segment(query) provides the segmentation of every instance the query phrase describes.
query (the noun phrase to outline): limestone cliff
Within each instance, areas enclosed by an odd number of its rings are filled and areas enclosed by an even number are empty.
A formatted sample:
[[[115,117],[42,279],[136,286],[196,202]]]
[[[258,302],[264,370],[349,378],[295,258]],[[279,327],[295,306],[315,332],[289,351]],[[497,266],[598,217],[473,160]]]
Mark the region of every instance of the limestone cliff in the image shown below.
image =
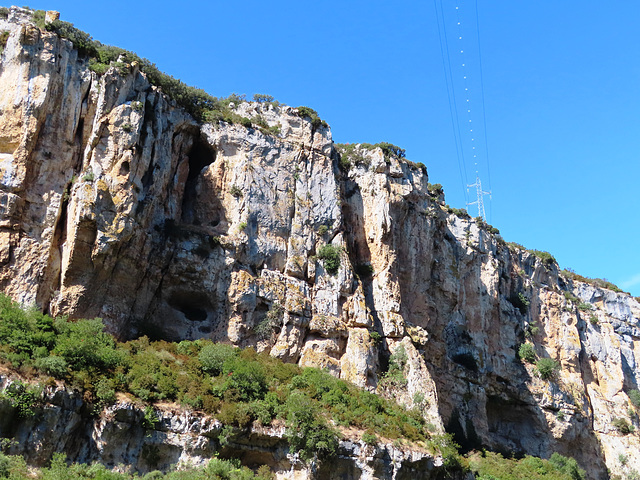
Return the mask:
[[[89,70],[87,61],[68,40],[33,26],[26,11],[12,7],[7,19],[0,19],[0,31],[9,31],[0,69],[0,286],[15,299],[58,315],[104,318],[112,332],[123,339],[147,334],[152,339],[212,338],[242,346],[253,345],[287,361],[322,367],[363,387],[385,391],[381,380],[391,354],[402,346],[408,358],[403,372],[408,382],[395,394],[408,405],[416,404],[437,428],[447,427],[467,449],[482,447],[547,457],[554,451],[575,457],[593,479],[640,469],[638,433],[623,435],[611,423],[622,416],[638,428],[638,416],[629,409],[627,393],[640,384],[640,304],[630,296],[561,277],[556,264],[525,250],[509,246],[477,222],[448,213],[439,194],[428,191],[426,170],[377,149],[358,149],[360,162],[341,170],[330,129],[301,116],[291,107],[245,102],[235,106],[236,114],[249,118],[260,115],[269,127],[279,126],[279,133],[230,123],[200,124],[152,85],[135,64],[113,67],[101,76]],[[562,367],[551,381],[543,379],[517,357],[518,347],[528,340],[539,357],[556,359]],[[317,254],[326,243],[340,248],[340,268],[332,275]]]

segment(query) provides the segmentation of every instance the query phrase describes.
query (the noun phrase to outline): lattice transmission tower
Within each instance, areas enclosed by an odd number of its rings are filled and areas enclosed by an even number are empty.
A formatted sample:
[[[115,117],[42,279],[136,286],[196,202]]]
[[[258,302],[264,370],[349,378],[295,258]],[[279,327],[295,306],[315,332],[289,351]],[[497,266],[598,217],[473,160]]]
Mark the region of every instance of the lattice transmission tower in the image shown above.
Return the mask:
[[[473,202],[467,203],[467,207],[476,204],[478,209],[478,214],[486,223],[486,217],[483,199],[484,195],[491,195],[491,192],[487,192],[482,190],[481,181],[478,172],[476,172],[476,183],[469,185],[467,185],[467,192],[471,187],[475,187],[477,196],[477,200]]]

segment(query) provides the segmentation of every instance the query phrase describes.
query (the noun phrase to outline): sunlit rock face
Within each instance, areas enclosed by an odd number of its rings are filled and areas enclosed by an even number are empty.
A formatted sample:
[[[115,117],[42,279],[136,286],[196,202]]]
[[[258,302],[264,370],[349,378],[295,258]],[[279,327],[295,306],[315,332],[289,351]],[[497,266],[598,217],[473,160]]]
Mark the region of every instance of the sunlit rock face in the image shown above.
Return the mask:
[[[141,336],[171,340],[209,338],[264,350],[287,361],[324,368],[363,387],[393,396],[409,406],[419,408],[436,430],[450,430],[465,449],[482,447],[548,457],[555,451],[575,457],[593,479],[640,469],[638,434],[622,435],[612,424],[614,417],[638,424],[626,394],[640,383],[638,363],[640,304],[630,296],[563,278],[555,264],[505,242],[481,223],[450,213],[439,194],[429,190],[426,169],[373,148],[356,147],[357,159],[347,169],[327,127],[314,124],[289,107],[246,102],[235,105],[236,114],[279,128],[279,133],[235,124],[199,124],[150,83],[135,63],[97,76],[69,41],[31,25],[25,10],[13,8],[0,29],[10,31],[0,68],[0,281],[3,291],[27,305],[34,304],[51,314],[103,318],[111,332],[123,339]],[[549,381],[538,377],[535,366],[518,359],[519,346],[531,342],[538,358],[553,358],[560,367]],[[403,357],[403,382],[392,384],[384,380],[390,356]],[[322,255],[324,245],[335,247],[341,263],[334,273]],[[619,462],[620,454],[629,457],[625,466]]]

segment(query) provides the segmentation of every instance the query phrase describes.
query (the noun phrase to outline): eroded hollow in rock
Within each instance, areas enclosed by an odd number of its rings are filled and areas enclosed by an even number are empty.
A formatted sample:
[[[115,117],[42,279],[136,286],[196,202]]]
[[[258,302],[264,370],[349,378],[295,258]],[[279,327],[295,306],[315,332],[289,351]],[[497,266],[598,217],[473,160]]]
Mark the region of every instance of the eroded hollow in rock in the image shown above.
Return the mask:
[[[518,456],[526,453],[539,456],[544,455],[544,449],[539,437],[543,427],[536,420],[529,406],[504,399],[498,396],[488,396],[486,406],[486,410],[489,432],[495,444],[490,446],[501,453]]]
[[[193,144],[188,154],[188,159],[189,171],[185,186],[182,209],[182,221],[190,223],[199,223],[194,211],[197,193],[197,185],[198,179],[202,171],[209,165],[216,161],[216,150],[198,135],[194,139]]]
[[[211,307],[209,300],[204,294],[196,292],[176,292],[171,295],[168,304],[174,309],[182,313],[186,319],[195,322],[202,322],[207,320],[208,316],[208,311]]]

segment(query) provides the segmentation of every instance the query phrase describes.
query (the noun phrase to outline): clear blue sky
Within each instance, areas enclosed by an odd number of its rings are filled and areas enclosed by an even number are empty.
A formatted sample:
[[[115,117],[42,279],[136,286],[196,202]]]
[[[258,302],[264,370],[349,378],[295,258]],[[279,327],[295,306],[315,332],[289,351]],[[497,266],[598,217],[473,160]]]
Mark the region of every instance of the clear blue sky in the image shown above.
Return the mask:
[[[526,2],[499,0],[477,0],[483,69],[486,130],[482,128],[479,64],[475,17],[475,0],[444,0],[444,20],[453,66],[454,86],[463,98],[461,62],[455,48],[464,44],[473,118],[483,151],[486,132],[490,173],[484,153],[477,163],[485,188],[490,174],[493,197],[485,200],[490,223],[500,229],[505,240],[553,253],[561,265],[590,277],[604,277],[635,295],[640,295],[640,201],[640,3],[636,0],[575,0]],[[331,125],[335,142],[391,142],[405,148],[409,159],[427,164],[431,183],[443,183],[448,204],[465,208],[465,190],[456,153],[435,11],[433,1],[258,1],[160,2],[115,0],[94,8],[84,1],[31,1],[31,8],[60,10],[63,20],[72,22],[98,40],[132,50],[156,63],[161,70],[216,95],[267,93],[286,104],[311,106]],[[463,175],[473,182],[475,169],[469,155]],[[465,132],[462,147],[467,148],[470,140]]]

